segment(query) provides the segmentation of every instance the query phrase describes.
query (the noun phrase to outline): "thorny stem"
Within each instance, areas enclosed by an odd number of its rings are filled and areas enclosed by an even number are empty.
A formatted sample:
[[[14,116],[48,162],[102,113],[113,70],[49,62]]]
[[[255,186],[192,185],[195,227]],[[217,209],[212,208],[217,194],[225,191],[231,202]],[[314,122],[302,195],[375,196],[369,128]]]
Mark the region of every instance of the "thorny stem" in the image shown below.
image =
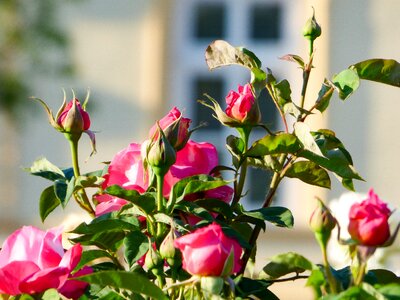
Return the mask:
[[[164,203],[163,192],[164,176],[162,175],[156,174],[157,182],[157,211],[160,213],[164,212]],[[160,223],[157,223],[157,238],[158,238],[162,235],[163,227],[164,227],[162,223],[158,222]]]
[[[303,71],[303,82],[301,94],[300,103],[300,107],[303,108],[304,108],[305,100],[306,93],[310,75],[312,69],[313,55],[314,54],[313,49],[313,42],[310,42],[310,50],[309,61],[305,66],[304,70]],[[300,115],[299,120],[301,117]]]
[[[306,279],[310,277],[307,275],[299,275],[297,274],[295,275],[294,276],[280,279],[268,280],[266,281],[273,283],[280,282],[293,281],[299,279]]]

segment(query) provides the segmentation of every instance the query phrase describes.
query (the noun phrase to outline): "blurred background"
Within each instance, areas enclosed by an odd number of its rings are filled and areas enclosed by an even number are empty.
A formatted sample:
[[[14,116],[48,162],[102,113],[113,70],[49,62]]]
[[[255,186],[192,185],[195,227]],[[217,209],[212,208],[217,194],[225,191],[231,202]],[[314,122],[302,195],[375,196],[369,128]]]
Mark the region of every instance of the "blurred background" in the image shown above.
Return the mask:
[[[214,39],[224,39],[236,46],[243,46],[253,51],[278,78],[290,80],[294,100],[300,94],[301,72],[295,65],[277,58],[289,53],[306,57],[308,46],[300,31],[315,7],[317,21],[322,26],[322,36],[315,43],[317,51],[307,97],[309,106],[315,101],[322,81],[354,63],[370,58],[393,58],[400,62],[400,18],[400,2],[396,0],[311,1],[273,0],[90,0],[56,1],[48,0],[26,1],[1,0],[0,5],[0,237],[3,238],[22,225],[32,224],[44,228],[52,227],[78,210],[72,202],[66,212],[59,209],[42,225],[38,216],[38,201],[41,191],[49,185],[44,180],[30,176],[22,170],[42,155],[61,168],[70,166],[69,150],[66,140],[49,125],[42,107],[28,98],[33,95],[45,100],[56,113],[62,102],[64,87],[70,99],[74,88],[78,98],[83,99],[88,88],[92,91],[88,109],[92,119],[92,128],[96,133],[98,154],[84,162],[90,153],[89,141],[83,136],[80,149],[83,172],[102,168],[102,162],[111,160],[115,153],[133,141],[140,142],[145,138],[151,125],[175,105],[197,124],[207,120],[210,126],[195,133],[194,140],[215,142],[223,152],[225,135],[234,131],[221,127],[209,117],[210,113],[196,102],[205,92],[222,101],[228,91],[250,80],[247,71],[237,67],[228,67],[209,72],[204,60],[205,49]],[[400,147],[398,113],[400,106],[398,89],[363,81],[358,91],[345,104],[335,95],[327,112],[310,117],[312,129],[327,128],[333,129],[353,156],[355,166],[366,181],[355,183],[357,192],[365,193],[371,187],[393,207],[400,207],[400,191],[397,173],[400,163],[397,159]],[[294,250],[318,262],[321,256],[306,225],[315,204],[314,195],[329,200],[337,198],[345,191],[332,175],[332,191],[309,187],[296,180],[285,180],[277,197],[276,204],[288,206],[295,216],[295,230],[269,229],[259,245],[259,265],[264,265],[272,255]],[[259,170],[250,173],[248,207],[255,207],[261,202],[270,176]],[[263,108],[263,120],[276,123],[276,129],[282,128],[278,117],[266,103]],[[221,162],[229,164],[228,158],[221,153]],[[304,280],[296,285],[304,286]]]

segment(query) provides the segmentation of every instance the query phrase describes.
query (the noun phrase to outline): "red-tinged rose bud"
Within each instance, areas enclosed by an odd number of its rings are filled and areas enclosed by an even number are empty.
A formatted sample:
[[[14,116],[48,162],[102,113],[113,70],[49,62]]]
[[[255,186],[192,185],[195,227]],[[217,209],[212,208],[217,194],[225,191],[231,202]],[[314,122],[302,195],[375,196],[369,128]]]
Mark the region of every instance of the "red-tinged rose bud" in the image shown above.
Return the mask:
[[[238,92],[231,90],[228,94],[226,98],[227,107],[225,111],[226,115],[240,123],[254,125],[258,124],[260,122],[261,116],[258,104],[252,90],[251,84],[247,84],[244,86],[238,85]]]
[[[160,256],[158,252],[151,246],[150,246],[145,258],[144,265],[148,270],[153,271],[155,271],[152,273],[157,273],[157,270],[163,267],[163,260]]]
[[[75,98],[71,100],[59,115],[57,119],[57,124],[61,127],[64,132],[69,133],[78,134],[83,132],[89,129],[90,125],[90,121],[89,114],[82,108],[80,102]]]
[[[183,117],[181,112],[175,106],[171,111],[156,124],[152,127],[149,133],[150,138],[154,140],[158,138],[158,126],[162,129],[167,139],[174,149],[177,151],[181,150],[186,144],[190,136],[189,129],[190,124],[191,120]]]

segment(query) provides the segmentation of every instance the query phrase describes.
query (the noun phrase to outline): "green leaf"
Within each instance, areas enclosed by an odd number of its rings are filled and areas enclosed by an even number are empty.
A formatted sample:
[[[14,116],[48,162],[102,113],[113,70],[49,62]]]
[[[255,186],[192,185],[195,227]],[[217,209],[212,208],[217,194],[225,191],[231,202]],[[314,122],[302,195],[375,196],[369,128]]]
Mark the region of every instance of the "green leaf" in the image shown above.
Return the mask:
[[[359,85],[359,77],[357,73],[354,69],[347,69],[335,75],[332,79],[333,84],[338,88],[338,91],[340,99],[344,100],[348,98],[354,91],[358,89]]]
[[[133,231],[138,230],[138,227],[131,223],[122,220],[114,219],[107,219],[99,221],[95,219],[90,224],[82,223],[72,231],[72,233],[89,235],[107,231]]]
[[[111,230],[109,231],[105,231],[94,234],[87,235],[83,235],[72,239],[71,240],[76,243],[80,243],[83,245],[94,245],[100,248],[100,249],[109,250],[113,252],[117,251],[126,235],[124,231],[118,230]]]
[[[281,108],[286,104],[292,102],[291,97],[291,92],[290,83],[285,79],[277,83],[273,83],[271,84],[273,88],[275,95],[276,100],[277,100],[279,105]]]
[[[198,206],[202,207],[211,212],[214,212],[219,214],[225,217],[225,218],[230,219],[233,217],[233,212],[229,204],[226,203],[219,199],[212,199],[206,198],[208,199],[200,199],[195,201],[195,202]]]
[[[304,149],[309,151],[319,156],[324,156],[321,151],[310,131],[310,128],[303,122],[296,122],[294,125],[294,132],[297,137],[302,144]]]
[[[328,189],[331,187],[331,183],[330,178],[327,172],[322,168],[313,162],[309,161],[297,161],[286,171],[285,176],[292,178],[297,178],[301,180],[306,183],[317,186],[323,187]]]
[[[184,178],[176,183],[173,187],[171,192],[174,196],[178,202],[183,200],[186,195],[202,192],[213,189],[226,185],[230,182],[222,180],[218,178],[207,175],[201,174],[203,175],[196,175]]]
[[[356,70],[358,75],[361,79],[374,81],[395,86],[400,88],[400,64],[396,60],[390,59],[370,59],[357,63],[350,67]]]
[[[378,288],[378,290],[381,294],[385,296],[386,299],[391,300],[398,300],[400,297],[400,283],[390,283],[392,284],[385,285],[381,287]]]
[[[49,289],[45,291],[41,298],[43,300],[56,300],[64,298],[58,293],[59,292],[55,289]]]
[[[78,264],[75,268],[75,270],[79,270],[80,269],[84,266],[93,261],[100,258],[109,258],[111,259],[112,257],[107,251],[96,249],[92,250],[86,250],[82,252],[81,258]]]
[[[36,160],[35,160],[30,168],[25,168],[24,170],[32,174],[33,175],[42,177],[49,180],[54,181],[58,179],[65,179],[65,175],[64,175],[63,171],[56,166],[51,163],[45,158],[40,158]]]
[[[384,284],[395,283],[400,284],[400,276],[399,278],[396,274],[389,270],[383,269],[373,269],[368,271],[368,275],[369,274],[373,275],[375,279],[374,285],[376,283],[380,284]]]
[[[65,207],[65,203],[70,199],[66,200],[68,186],[65,180],[66,179],[58,179],[54,181],[54,191],[56,196],[62,205],[63,209]]]
[[[96,284],[101,286],[106,287],[106,286],[116,288],[123,289],[139,294],[145,295],[151,297],[155,299],[164,300],[168,300],[168,298],[162,291],[159,287],[154,284],[147,278],[141,275],[135,273],[122,271],[103,271],[79,277],[77,279],[93,284]]]
[[[175,209],[194,215],[206,220],[210,222],[212,222],[214,219],[211,215],[207,209],[203,208],[192,202],[186,201],[180,201],[180,202],[176,204]],[[170,225],[170,222],[166,223]]]
[[[248,166],[250,166],[261,169],[274,171],[277,172],[281,170],[282,166],[279,162],[277,155],[266,155],[258,158],[254,157],[248,157],[247,160]]]
[[[141,232],[139,231],[134,231],[126,236],[124,240],[125,251],[124,254],[125,258],[128,263],[130,267],[138,260],[144,255],[146,254],[149,249],[149,244],[148,237]]]
[[[300,67],[302,69],[304,69],[305,65],[304,61],[300,56],[291,54],[288,54],[281,57],[279,58],[282,60],[293,62],[297,63]]]
[[[306,286],[311,286],[314,290],[316,294],[316,295],[321,296],[321,287],[323,287],[326,283],[324,274],[322,270],[317,268],[312,270],[310,275],[307,280]]]
[[[267,208],[262,208],[254,210],[248,211],[243,211],[242,213],[243,215],[258,219],[263,221],[267,221],[279,227],[285,227],[292,228],[294,221],[293,216],[290,210],[284,207],[265,207]]]
[[[260,157],[268,155],[284,153],[294,153],[301,149],[301,145],[296,136],[286,133],[280,133],[276,135],[268,135],[259,140],[257,140],[245,154],[246,156],[251,157]]]
[[[241,297],[244,297],[244,299],[248,299],[249,296],[254,295],[257,299],[280,300],[277,296],[267,289],[272,284],[269,282],[264,280],[260,280],[243,277],[237,277],[235,280],[235,284],[236,294]]]
[[[112,185],[105,190],[105,193],[109,194],[109,195],[124,199],[132,203],[137,206],[141,209],[148,214],[149,213],[153,212],[156,207],[155,199],[152,193],[147,193],[141,194],[135,190],[127,190],[117,185]]]
[[[207,47],[205,55],[207,64],[209,69],[212,70],[219,67],[224,66],[235,64],[240,65],[249,69],[250,70],[254,68],[261,69],[261,63],[259,59],[250,51],[244,48],[234,47],[227,42],[222,40],[216,40]]]
[[[55,190],[53,185],[48,187],[42,192],[42,193],[40,197],[39,204],[39,212],[41,219],[42,222],[44,222],[48,215],[57,207],[61,204],[60,201],[55,194]]]
[[[307,270],[312,270],[319,267],[316,266],[302,255],[293,252],[289,252],[284,254],[280,254],[271,258],[271,262],[266,265],[262,270],[272,278],[278,278],[287,274],[292,273],[302,273]]]
[[[328,108],[334,89],[328,82],[325,78],[325,80],[318,94],[318,97],[316,101],[316,109],[318,110],[322,113],[323,112]]]
[[[331,171],[344,178],[353,179],[363,180],[361,176],[357,172],[352,165],[350,165],[347,163],[343,162],[343,160],[332,157],[333,158],[323,157],[316,154],[306,150],[302,150],[297,153],[298,156],[303,157],[313,162],[322,167]]]

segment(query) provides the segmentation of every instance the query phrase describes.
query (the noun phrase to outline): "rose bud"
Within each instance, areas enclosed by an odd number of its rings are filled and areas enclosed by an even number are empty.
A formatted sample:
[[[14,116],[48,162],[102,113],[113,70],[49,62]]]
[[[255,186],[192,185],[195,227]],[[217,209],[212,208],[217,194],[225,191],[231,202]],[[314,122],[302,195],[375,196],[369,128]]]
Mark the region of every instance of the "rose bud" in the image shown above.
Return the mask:
[[[317,22],[315,18],[315,12],[313,8],[313,14],[311,18],[307,20],[307,21],[304,27],[303,28],[303,36],[307,39],[313,41],[318,37],[320,36],[322,32],[321,29],[320,25]]]
[[[390,230],[388,220],[391,214],[391,212],[386,203],[380,200],[378,196],[374,192],[371,188],[368,195],[368,198],[360,203],[356,203],[351,206],[349,213],[349,221],[348,230],[352,238],[361,245],[366,246],[379,246],[384,244],[390,237]]]
[[[330,211],[320,199],[316,199],[318,200],[318,206],[313,212],[311,216],[309,221],[309,225],[312,230],[315,234],[317,240],[325,246],[328,241],[332,231],[336,225],[336,220],[333,216]]]
[[[70,101],[59,115],[57,119],[57,124],[62,128],[64,132],[70,133],[74,133],[78,134],[83,132],[89,129],[90,125],[90,121],[89,114],[82,108],[80,102],[75,98]]]
[[[145,164],[149,164],[156,175],[165,175],[168,171],[171,166],[176,162],[176,152],[167,139],[164,134],[161,128],[158,128],[159,132],[157,138],[153,140],[148,140],[143,143],[142,148],[142,156]]]
[[[225,235],[220,225],[216,223],[213,223],[205,227],[198,229],[192,233],[183,236],[176,239],[174,242],[175,247],[181,251],[182,255],[182,265],[185,270],[192,275],[205,276],[227,276],[240,271],[241,264],[240,257],[242,252],[242,248],[236,240]]]
[[[227,107],[225,111],[226,115],[235,120],[241,123],[257,125],[260,121],[261,116],[258,104],[253,94],[251,84],[247,84],[244,86],[238,85],[238,92],[231,90],[228,94],[226,98]]]
[[[190,136],[189,128],[191,121],[190,119],[182,117],[182,114],[175,106],[171,111],[156,124],[152,127],[149,133],[151,139],[158,139],[158,126],[162,129],[166,137],[174,149],[177,151],[181,150],[186,144]]]

